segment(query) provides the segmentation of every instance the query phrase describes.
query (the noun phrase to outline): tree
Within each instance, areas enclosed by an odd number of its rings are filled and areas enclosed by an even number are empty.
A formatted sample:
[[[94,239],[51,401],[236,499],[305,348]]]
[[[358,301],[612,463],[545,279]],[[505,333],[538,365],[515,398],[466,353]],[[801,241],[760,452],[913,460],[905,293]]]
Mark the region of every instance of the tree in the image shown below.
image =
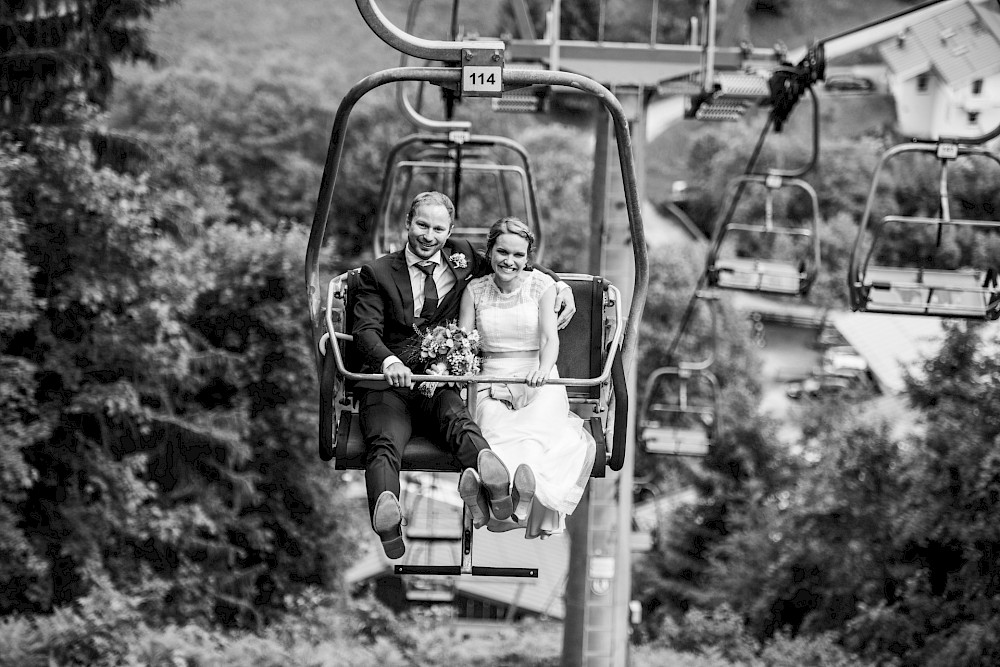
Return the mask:
[[[60,0],[56,2],[41,0],[0,0],[0,59],[5,75],[0,87],[0,115],[15,125],[63,120],[63,105],[68,98],[82,90],[92,104],[105,105],[114,85],[113,63],[123,61],[155,62],[155,55],[149,50],[143,23],[162,7],[172,4],[177,0]]]
[[[1000,656],[1000,630],[993,614],[998,594],[996,587],[1000,538],[994,517],[1000,495],[1000,458],[997,447],[1000,442],[1000,423],[993,408],[1000,393],[1000,356],[997,352],[995,335],[982,326],[955,324],[946,327],[947,336],[938,355],[927,360],[907,383],[912,404],[923,413],[926,429],[913,443],[909,465],[897,471],[904,487],[890,522],[899,561],[907,566],[894,578],[893,596],[865,608],[851,628],[850,639],[872,653],[898,655],[906,664],[967,665],[995,662]]]

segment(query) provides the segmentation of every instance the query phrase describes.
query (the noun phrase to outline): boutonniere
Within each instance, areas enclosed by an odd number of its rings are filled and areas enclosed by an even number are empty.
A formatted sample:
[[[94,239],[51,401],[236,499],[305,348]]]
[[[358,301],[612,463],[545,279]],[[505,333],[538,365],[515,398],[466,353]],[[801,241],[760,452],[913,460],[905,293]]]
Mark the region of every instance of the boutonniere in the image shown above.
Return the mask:
[[[464,253],[453,253],[449,258],[450,263],[457,268],[467,268],[468,264],[467,258]]]

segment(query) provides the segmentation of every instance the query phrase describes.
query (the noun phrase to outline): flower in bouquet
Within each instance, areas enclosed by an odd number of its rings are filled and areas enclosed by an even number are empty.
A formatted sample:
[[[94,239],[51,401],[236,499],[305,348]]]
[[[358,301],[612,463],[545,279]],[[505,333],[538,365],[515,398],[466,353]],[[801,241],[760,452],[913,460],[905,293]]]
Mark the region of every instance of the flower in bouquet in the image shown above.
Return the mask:
[[[415,327],[419,340],[418,364],[425,369],[426,374],[463,376],[478,374],[481,368],[480,349],[480,337],[477,330],[467,331],[453,321],[445,325],[438,325],[422,333]],[[434,382],[422,382],[418,388],[425,396],[431,396],[442,383]]]

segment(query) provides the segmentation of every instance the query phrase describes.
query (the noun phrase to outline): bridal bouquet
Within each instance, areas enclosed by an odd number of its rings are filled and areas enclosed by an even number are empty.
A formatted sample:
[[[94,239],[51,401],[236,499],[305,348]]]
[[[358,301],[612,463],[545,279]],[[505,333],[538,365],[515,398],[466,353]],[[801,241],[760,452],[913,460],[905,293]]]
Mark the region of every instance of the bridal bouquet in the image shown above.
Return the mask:
[[[480,337],[478,331],[474,329],[470,332],[460,327],[454,321],[444,325],[439,325],[422,332],[414,326],[420,345],[414,355],[414,365],[420,364],[430,375],[453,375],[457,376],[477,374],[481,369],[480,346]],[[422,382],[418,388],[425,396],[431,397],[442,383],[436,382]]]

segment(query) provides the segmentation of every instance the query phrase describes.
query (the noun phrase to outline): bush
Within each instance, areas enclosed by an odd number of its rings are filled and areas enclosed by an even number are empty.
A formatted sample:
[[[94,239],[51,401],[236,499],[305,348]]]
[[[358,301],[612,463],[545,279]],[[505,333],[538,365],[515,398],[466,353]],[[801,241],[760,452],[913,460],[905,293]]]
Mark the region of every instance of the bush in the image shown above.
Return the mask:
[[[121,665],[139,630],[141,618],[137,600],[123,595],[105,583],[70,606],[56,609],[52,614],[31,616],[11,616],[0,622],[0,667],[61,666],[100,667]]]
[[[789,637],[779,632],[765,647],[761,654],[762,662],[769,667],[863,667],[869,663],[862,662],[854,655],[849,653],[836,643],[834,633],[824,633],[812,636]]]
[[[759,649],[758,643],[747,633],[744,621],[727,604],[722,604],[710,613],[695,609],[687,613],[680,624],[676,624],[668,617],[664,622],[661,632],[662,642],[674,649],[697,654],[716,654],[728,660],[744,662],[752,660]]]

